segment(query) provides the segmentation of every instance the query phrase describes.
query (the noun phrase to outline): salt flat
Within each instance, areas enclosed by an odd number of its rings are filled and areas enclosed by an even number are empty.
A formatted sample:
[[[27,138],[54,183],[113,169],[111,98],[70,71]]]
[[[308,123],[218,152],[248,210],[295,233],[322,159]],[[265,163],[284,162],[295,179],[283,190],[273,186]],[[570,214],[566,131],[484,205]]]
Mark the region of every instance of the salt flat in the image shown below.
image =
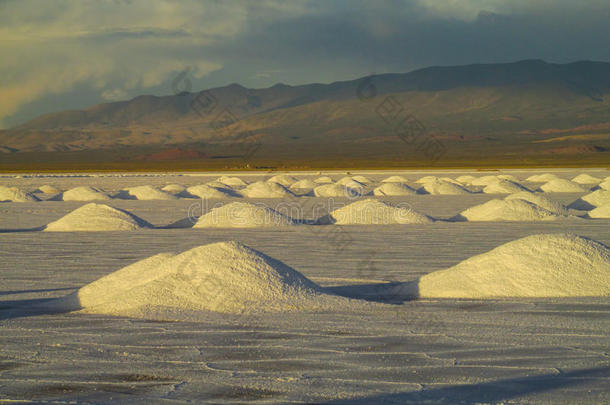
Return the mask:
[[[175,320],[149,320],[45,311],[46,299],[67,295],[84,285],[136,261],[163,252],[181,252],[207,243],[236,240],[284,262],[315,282],[347,297],[374,300],[382,282],[391,283],[411,281],[513,240],[533,234],[571,232],[610,245],[610,219],[561,218],[554,221],[528,222],[441,222],[401,225],[300,226],[265,228],[144,229],[131,232],[25,232],[53,221],[87,203],[62,201],[0,203],[0,400],[142,403],[159,402],[234,403],[245,402],[278,403],[610,403],[610,299],[606,297],[576,298],[515,298],[484,300],[425,299],[381,304],[356,312],[348,310],[237,315],[208,312],[178,315]],[[113,193],[129,186],[179,184],[187,187],[212,181],[221,175],[158,175],[152,176],[64,177],[0,177],[0,184],[32,191],[46,183],[63,190],[79,186],[94,186]],[[194,199],[145,201],[113,199],[107,204],[130,212],[160,228],[212,207]],[[481,193],[464,195],[410,195],[378,198],[391,203],[407,203],[416,211],[445,220],[470,207],[503,196]],[[298,212],[305,220],[330,211],[326,198],[300,197],[284,199],[246,199],[273,207],[285,201],[304,208]],[[357,172],[377,182],[394,174],[404,176],[411,186],[424,175],[457,177],[468,173],[480,177],[489,173],[440,171],[436,172]],[[609,170],[504,170],[522,180],[534,174],[552,173],[569,180],[584,172],[602,179],[610,175]],[[546,197],[567,205],[585,193],[544,193]],[[273,176],[231,173],[249,182]],[[321,177],[315,173],[295,173],[297,179]],[[354,199],[337,197],[332,204],[349,203]],[[338,181],[345,173],[324,173]],[[313,212],[317,202],[326,208]]]

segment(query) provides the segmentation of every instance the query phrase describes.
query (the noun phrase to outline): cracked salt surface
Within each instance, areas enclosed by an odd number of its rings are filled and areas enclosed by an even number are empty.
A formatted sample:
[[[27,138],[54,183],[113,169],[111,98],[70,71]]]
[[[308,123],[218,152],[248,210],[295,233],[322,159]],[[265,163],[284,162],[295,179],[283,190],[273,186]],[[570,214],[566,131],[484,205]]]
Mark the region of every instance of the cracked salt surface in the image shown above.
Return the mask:
[[[161,252],[183,252],[196,246],[235,239],[287,264],[323,287],[342,288],[364,297],[382,282],[407,282],[491,250],[503,244],[529,235],[570,232],[610,245],[609,219],[575,221],[561,218],[554,221],[524,222],[470,222],[373,226],[368,225],[234,229],[158,229],[142,232],[67,233],[0,232],[0,399],[32,402],[55,401],[108,402],[111,396],[116,403],[161,402],[234,403],[238,402],[293,403],[609,403],[610,374],[610,303],[607,298],[509,298],[498,300],[427,299],[379,305],[357,312],[342,310],[247,315],[200,313],[196,321],[167,322],[75,313],[35,313],[27,310],[49,298],[60,297],[129,264]],[[0,204],[0,229],[28,228],[46,224],[79,207],[84,203],[48,201]],[[436,218],[447,218],[495,197],[482,194],[463,195],[419,195],[382,198],[391,203],[408,202],[413,209]],[[54,178],[52,183],[62,190],[90,184],[110,192],[142,184],[166,185],[173,182],[189,186],[203,183],[202,177],[166,176],[138,178],[128,176],[94,178]],[[184,218],[192,201],[178,199],[169,201],[112,200],[112,206],[126,210],[159,226]],[[45,182],[40,178],[0,179],[1,184],[31,191]],[[396,174],[413,181],[429,173],[362,173],[375,182]],[[568,180],[584,172],[598,178],[607,178],[606,171],[559,170],[552,173]],[[544,194],[566,206],[586,193]],[[535,171],[509,171],[522,181]],[[444,172],[437,177],[471,174]],[[239,176],[251,184],[256,176]],[[317,216],[310,210],[303,213],[306,218]],[[337,180],[344,174],[329,174]]]

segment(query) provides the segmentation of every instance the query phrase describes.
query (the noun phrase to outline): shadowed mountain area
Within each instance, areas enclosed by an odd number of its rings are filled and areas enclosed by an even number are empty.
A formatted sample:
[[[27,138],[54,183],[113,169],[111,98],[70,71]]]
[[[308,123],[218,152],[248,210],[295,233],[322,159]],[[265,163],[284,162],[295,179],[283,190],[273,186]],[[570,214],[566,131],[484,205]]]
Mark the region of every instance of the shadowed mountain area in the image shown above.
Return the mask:
[[[236,84],[195,93],[183,92],[167,96],[140,96],[128,101],[101,104],[85,110],[65,111],[41,116],[14,128],[0,131],[0,169],[56,167],[112,167],[127,169],[132,165],[164,165],[178,168],[301,167],[372,167],[524,165],[607,165],[610,159],[610,63],[584,61],[560,65],[537,60],[527,60],[513,63],[426,68],[403,74],[383,74],[342,82],[293,86],[279,84],[263,89],[249,89]]]

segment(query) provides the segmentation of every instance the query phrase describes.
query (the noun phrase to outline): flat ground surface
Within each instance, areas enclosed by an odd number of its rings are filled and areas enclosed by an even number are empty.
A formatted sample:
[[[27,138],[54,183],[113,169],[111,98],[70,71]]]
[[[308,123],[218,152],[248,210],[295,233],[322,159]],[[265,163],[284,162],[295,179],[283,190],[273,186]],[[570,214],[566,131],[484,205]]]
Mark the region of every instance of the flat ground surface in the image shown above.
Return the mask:
[[[288,229],[156,229],[133,232],[49,233],[22,230],[40,227],[85,203],[47,201],[32,203],[0,203],[0,401],[162,403],[185,402],[234,403],[245,402],[278,403],[610,403],[610,302],[609,298],[473,300],[421,300],[379,305],[362,312],[297,313],[256,316],[198,315],[197,321],[155,321],[67,313],[57,314],[28,310],[50,298],[62,296],[112,271],[159,252],[177,252],[216,241],[237,240],[281,260],[313,280],[340,293],[359,298],[375,299],[373,283],[410,281],[520,237],[538,233],[572,232],[610,245],[610,219],[569,219],[547,222],[440,223],[417,225],[295,227]],[[86,177],[0,177],[0,185],[14,185],[30,191],[46,183],[64,189],[80,185],[98,186],[110,192],[131,185],[200,184],[220,176],[169,175]],[[196,200],[183,199],[172,201],[110,201],[110,205],[124,208],[160,227],[187,217],[189,213],[210,209]],[[463,196],[420,195],[383,199],[394,202],[408,202],[415,210],[445,219],[468,207],[502,196],[480,194]],[[326,199],[302,197],[285,201],[302,207],[302,217],[311,217],[313,203],[329,204]],[[584,171],[603,178],[610,175],[610,170],[541,170],[569,179]],[[549,197],[567,204],[585,193],[555,194]],[[523,180],[536,171],[505,171]],[[399,173],[414,181],[430,172]],[[376,181],[395,173],[363,173]],[[466,172],[435,172],[434,175],[456,177]],[[266,175],[235,175],[247,180]],[[296,178],[317,177],[312,173],[300,173]],[[273,207],[282,200],[265,200]],[[336,180],[346,173],[330,173]]]

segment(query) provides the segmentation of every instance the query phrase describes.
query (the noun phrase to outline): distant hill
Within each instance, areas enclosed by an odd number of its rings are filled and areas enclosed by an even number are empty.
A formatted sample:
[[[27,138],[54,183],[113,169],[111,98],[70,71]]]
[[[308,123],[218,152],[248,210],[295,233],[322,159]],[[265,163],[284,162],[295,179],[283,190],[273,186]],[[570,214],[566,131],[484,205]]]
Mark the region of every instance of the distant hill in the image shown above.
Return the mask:
[[[297,161],[374,160],[390,162],[429,161],[435,164],[444,161],[472,161],[494,157],[506,161],[549,159],[562,156],[575,161],[581,157],[595,156],[594,161],[610,162],[610,63],[584,61],[560,65],[537,60],[527,60],[513,63],[426,68],[403,74],[385,74],[328,84],[312,84],[297,86],[278,84],[265,89],[249,89],[237,84],[191,93],[186,92],[167,96],[140,96],[131,100],[97,105],[88,109],[47,114],[8,130],[0,131],[0,162],[23,161],[22,153],[47,153],[47,158],[59,159],[55,154],[80,151],[88,156],[97,153],[100,161],[150,155],[152,160],[218,160],[239,158],[243,161]],[[162,153],[168,150],[198,150],[197,154],[189,153]],[[120,149],[121,153],[108,153]]]

